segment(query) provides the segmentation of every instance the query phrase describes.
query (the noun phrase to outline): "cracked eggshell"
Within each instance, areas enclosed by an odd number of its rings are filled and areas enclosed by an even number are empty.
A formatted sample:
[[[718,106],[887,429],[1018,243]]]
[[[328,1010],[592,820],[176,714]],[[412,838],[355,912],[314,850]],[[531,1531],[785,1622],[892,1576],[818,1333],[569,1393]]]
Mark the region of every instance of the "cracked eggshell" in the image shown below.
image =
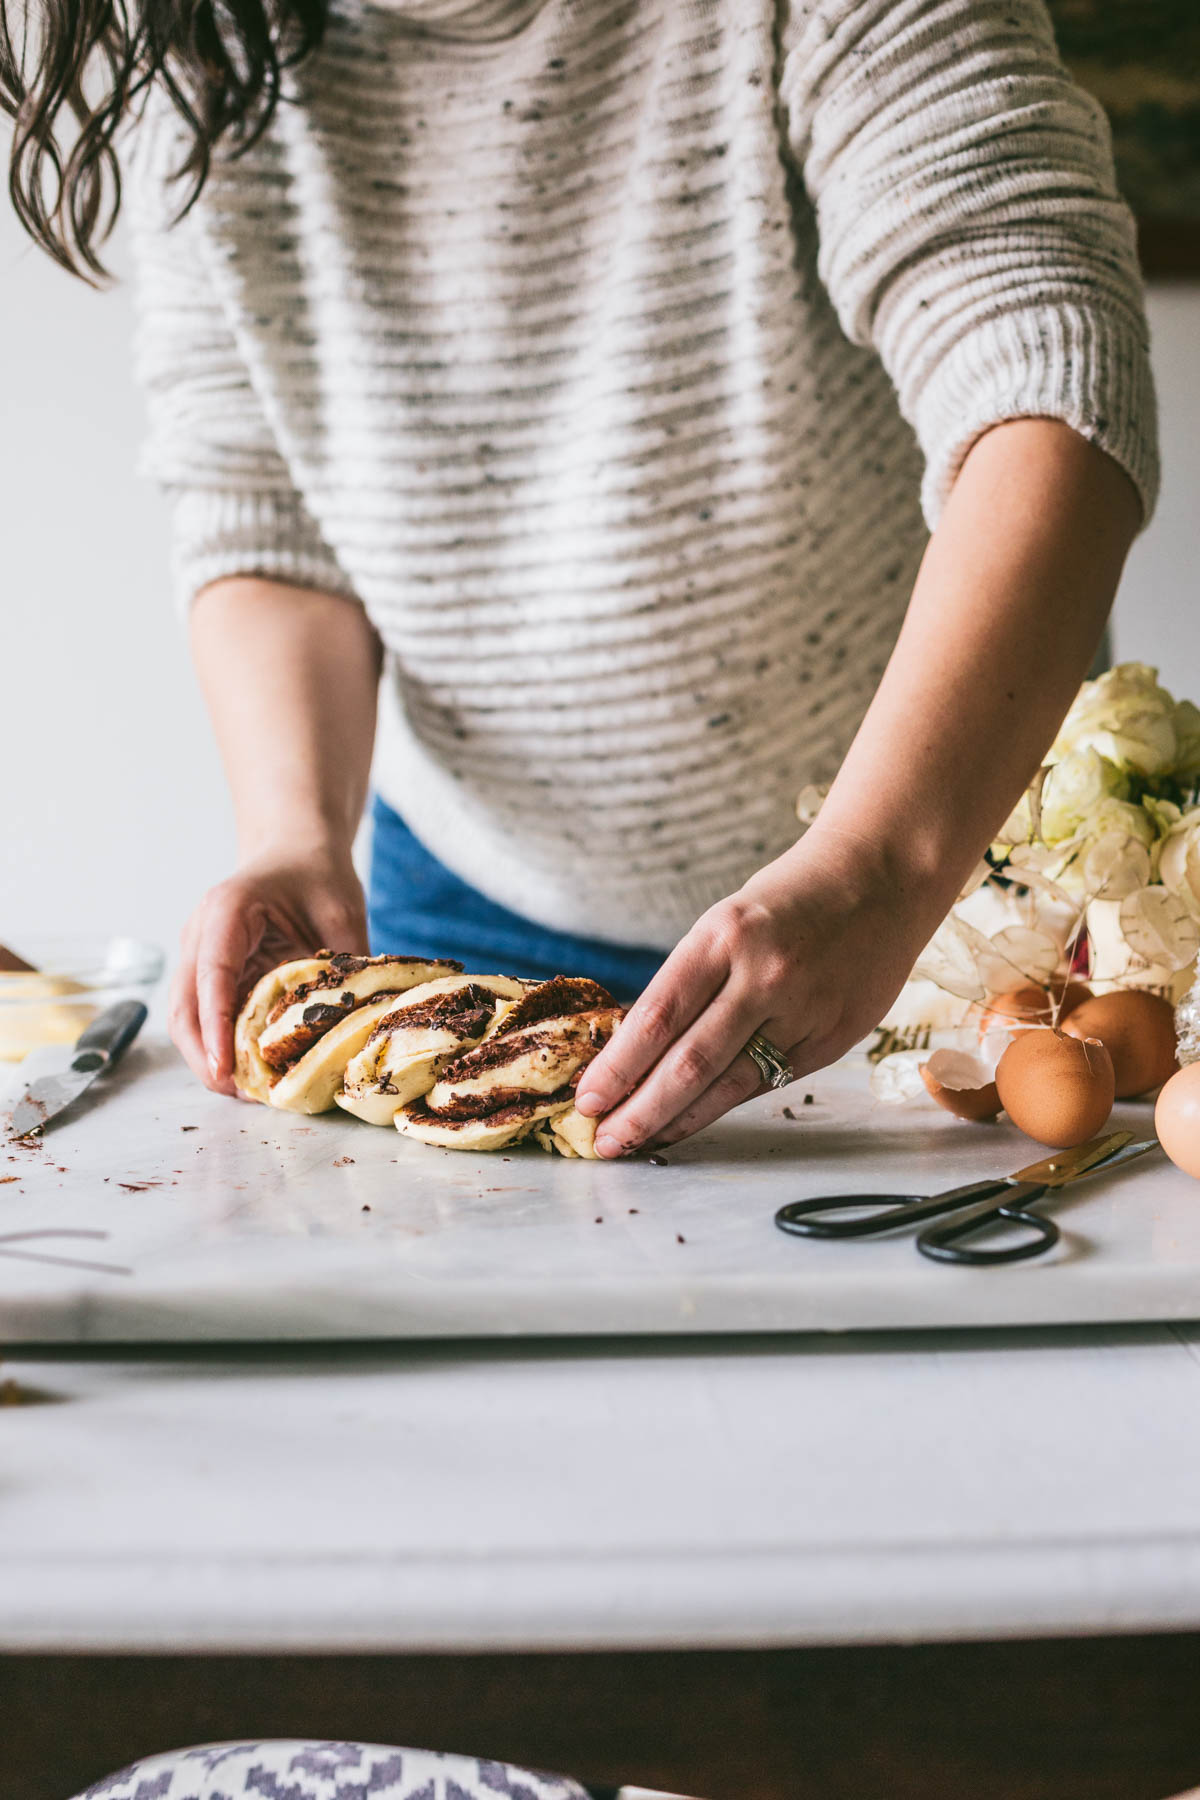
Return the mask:
[[[1002,1109],[999,1095],[990,1070],[980,1057],[954,1050],[939,1050],[920,1066],[920,1075],[927,1091],[936,1102],[955,1117],[972,1122],[994,1120]]]

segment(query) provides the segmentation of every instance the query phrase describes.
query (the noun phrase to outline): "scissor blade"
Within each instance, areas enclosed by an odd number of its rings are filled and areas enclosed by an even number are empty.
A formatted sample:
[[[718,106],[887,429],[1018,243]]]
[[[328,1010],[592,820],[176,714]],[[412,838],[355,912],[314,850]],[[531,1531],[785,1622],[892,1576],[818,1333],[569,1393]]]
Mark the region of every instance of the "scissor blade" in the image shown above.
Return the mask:
[[[1100,1136],[1075,1147],[1060,1151],[1050,1157],[1025,1168],[1008,1178],[1011,1183],[1039,1183],[1049,1188],[1061,1187],[1085,1174],[1120,1165],[1157,1147],[1157,1139],[1133,1142],[1133,1133],[1127,1130]]]

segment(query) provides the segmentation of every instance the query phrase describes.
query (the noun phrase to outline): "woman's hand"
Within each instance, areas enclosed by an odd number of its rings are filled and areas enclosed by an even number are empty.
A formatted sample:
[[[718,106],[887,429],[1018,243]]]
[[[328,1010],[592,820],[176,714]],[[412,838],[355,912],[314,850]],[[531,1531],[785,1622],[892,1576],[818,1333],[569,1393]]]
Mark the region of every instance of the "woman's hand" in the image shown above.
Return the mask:
[[[722,1114],[764,1089],[760,1075],[743,1047],[759,1031],[785,1054],[798,1078],[836,1059],[878,1023],[898,992],[937,922],[924,906],[905,906],[903,887],[846,841],[813,835],[755,876],[739,893],[710,910],[683,940],[633,1007],[610,1044],[581,1077],[576,1104],[587,1115],[605,1114],[595,1140],[599,1155],[612,1157],[648,1144],[670,1144],[708,1125]]]
[[[321,948],[361,953],[368,947],[363,892],[348,855],[321,851],[304,858],[259,858],[208,892],[189,919],[182,934],[181,958],[171,985],[169,1020],[171,1036],[193,1072],[213,1091],[233,1095],[233,1029],[236,1010],[254,982],[268,969]]]
[[[374,734],[381,647],[358,602],[252,575],[216,581],[194,598],[190,618],[194,658],[229,779],[241,858],[240,872],[207,893],[183,931],[181,962],[172,984],[170,1026],[173,1039],[196,1076],[216,1091],[233,1094],[233,1027],[236,1010],[255,980],[270,968],[322,948],[361,954],[367,947],[364,899],[349,853],[365,801]]]

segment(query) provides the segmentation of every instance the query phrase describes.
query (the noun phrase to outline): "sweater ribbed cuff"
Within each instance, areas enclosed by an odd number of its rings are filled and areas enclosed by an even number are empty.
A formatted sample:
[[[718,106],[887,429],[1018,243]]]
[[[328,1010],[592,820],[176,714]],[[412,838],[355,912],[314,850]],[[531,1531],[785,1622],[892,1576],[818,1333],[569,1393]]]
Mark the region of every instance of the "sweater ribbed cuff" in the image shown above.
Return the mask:
[[[921,503],[932,530],[972,444],[991,426],[1018,417],[1043,416],[1061,420],[1113,458],[1131,478],[1143,502],[1143,529],[1152,516],[1159,487],[1155,394],[1143,324],[1117,314],[1058,303],[1004,314],[971,331],[939,362],[923,386],[912,418],[927,461]]]
[[[334,594],[355,597],[353,587],[313,521],[300,497],[290,490],[231,491],[189,488],[171,490],[173,533],[173,583],[178,609],[185,615],[199,589],[221,578],[257,575]]]

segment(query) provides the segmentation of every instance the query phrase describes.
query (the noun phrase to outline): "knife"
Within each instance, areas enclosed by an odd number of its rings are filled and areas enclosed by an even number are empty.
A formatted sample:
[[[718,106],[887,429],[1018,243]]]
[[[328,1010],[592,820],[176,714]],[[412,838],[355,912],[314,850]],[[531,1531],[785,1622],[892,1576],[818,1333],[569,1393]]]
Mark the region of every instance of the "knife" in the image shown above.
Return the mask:
[[[26,1137],[41,1133],[47,1124],[78,1098],[98,1076],[112,1069],[139,1032],[148,1015],[146,1006],[141,1001],[123,1001],[109,1007],[87,1026],[76,1042],[69,1066],[60,1073],[43,1077],[30,1084],[13,1112],[11,1130],[13,1137]]]

